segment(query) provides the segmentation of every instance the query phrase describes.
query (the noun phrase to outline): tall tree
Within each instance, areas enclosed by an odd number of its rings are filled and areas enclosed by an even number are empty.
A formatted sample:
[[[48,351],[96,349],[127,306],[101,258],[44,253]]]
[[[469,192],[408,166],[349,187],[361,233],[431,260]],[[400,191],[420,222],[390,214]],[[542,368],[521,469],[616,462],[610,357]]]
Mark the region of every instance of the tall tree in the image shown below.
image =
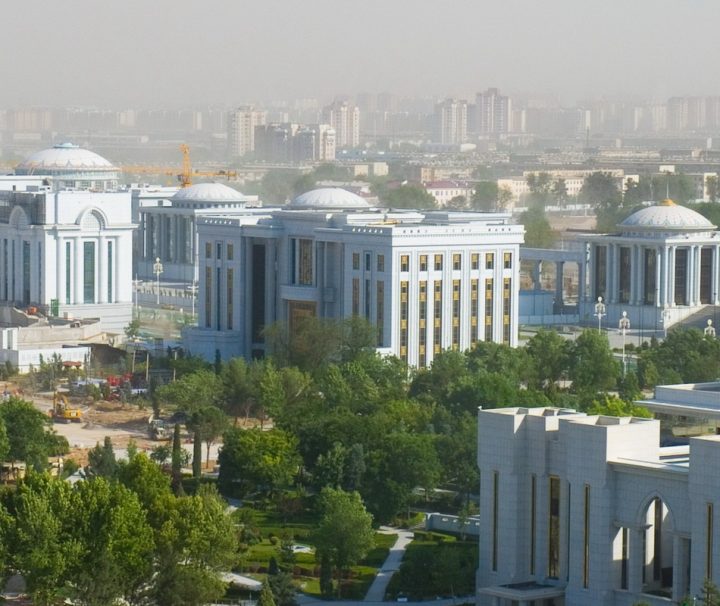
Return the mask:
[[[481,181],[476,184],[471,201],[471,205],[473,209],[485,211],[493,211],[497,209],[498,198],[499,194],[499,189],[496,181]]]
[[[31,403],[12,397],[0,406],[0,419],[4,424],[9,445],[7,456],[13,462],[22,461],[38,469],[44,469],[47,465],[47,459],[51,450],[50,430],[51,420]]]
[[[190,417],[187,423],[187,428],[202,440],[206,445],[206,464],[209,464],[210,451],[211,447],[223,433],[228,424],[228,420],[224,412],[215,406],[205,406],[196,410]]]
[[[316,548],[321,559],[327,557],[338,573],[356,563],[365,556],[374,545],[374,533],[372,527],[372,515],[367,512],[358,493],[326,488],[320,494],[320,505],[321,519],[316,534]]]
[[[569,371],[569,376],[572,381],[572,387],[575,392],[593,392],[606,391],[615,388],[619,374],[620,366],[614,358],[610,348],[607,336],[593,329],[587,329],[575,341],[571,350],[571,363]]]
[[[103,445],[98,444],[88,453],[88,465],[87,472],[96,476],[101,476],[110,478],[115,476],[117,469],[117,462],[112,442],[109,436],[105,436]]]
[[[172,446],[171,464],[172,474],[172,487],[176,495],[181,495],[183,491],[182,484],[182,450],[180,425],[176,423],[174,427]]]

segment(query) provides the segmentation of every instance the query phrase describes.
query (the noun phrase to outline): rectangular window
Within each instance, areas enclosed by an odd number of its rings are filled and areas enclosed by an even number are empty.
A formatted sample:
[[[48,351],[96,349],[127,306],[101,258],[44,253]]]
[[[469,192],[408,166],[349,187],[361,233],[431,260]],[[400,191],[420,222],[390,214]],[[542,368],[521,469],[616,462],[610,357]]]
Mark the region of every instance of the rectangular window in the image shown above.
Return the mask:
[[[210,242],[206,242],[205,245],[205,257],[209,260],[212,256],[212,245]]]
[[[382,254],[378,254],[377,257],[377,271],[380,272],[385,272],[384,255]]]
[[[454,254],[453,255],[453,270],[461,270],[461,254],[456,253]]]
[[[650,249],[644,249],[643,288],[643,300],[645,305],[655,305],[657,270],[657,251]]]
[[[492,571],[496,572],[498,567],[498,555],[499,531],[498,527],[499,519],[499,472],[495,471],[493,474],[493,498],[492,521]]]
[[[493,270],[494,268],[494,253],[486,253],[485,262],[485,266],[487,270]]]
[[[590,549],[589,543],[590,535],[590,486],[586,484],[584,487],[584,527],[583,570],[583,587],[588,589],[589,579],[589,571]]]
[[[423,368],[426,364],[426,342],[427,320],[427,281],[419,281],[419,288],[418,328],[419,336],[419,366]]]
[[[6,237],[3,241],[3,266],[4,270],[3,283],[3,300],[9,300],[8,292],[9,290],[9,283],[8,279],[9,271],[8,242]]]
[[[631,251],[630,247],[619,247],[619,277],[618,281],[619,285],[619,303],[629,303],[630,298],[631,280]]]
[[[596,299],[600,296],[605,297],[606,293],[607,277],[607,246],[595,246],[595,263],[594,298]]]
[[[31,271],[31,244],[27,241],[22,241],[22,297],[23,303],[27,305],[30,303]]]
[[[113,241],[108,241],[107,246],[107,300],[109,303],[113,302]]]
[[[437,272],[443,269],[443,255],[441,254],[438,254],[434,255],[434,268]]]
[[[359,278],[352,278],[352,315],[356,316],[359,315],[360,303],[360,287]]]
[[[234,246],[235,245],[228,243],[226,248],[227,256],[227,260],[233,260],[234,258]]]
[[[313,285],[313,241],[308,239],[301,239],[298,241],[299,245],[299,273],[299,284],[304,285]]]
[[[221,313],[222,303],[221,272],[221,268],[217,267],[216,270],[216,283],[215,281],[216,291],[215,295],[216,297],[216,330],[220,331],[222,329],[221,324],[222,318]]]
[[[401,255],[400,260],[400,271],[405,272],[409,271],[409,255]]]
[[[510,343],[511,309],[511,278],[504,278],[503,283],[503,343],[508,344]]]
[[[71,242],[67,241],[65,247],[65,304],[71,304],[72,276],[71,272],[72,268],[72,255]],[[7,255],[7,249],[6,252],[6,257]]]
[[[408,342],[408,305],[409,283],[408,281],[401,281],[400,286],[400,358],[407,362],[408,354],[408,350],[407,346]]]
[[[377,339],[377,345],[382,348],[384,341],[384,281],[378,280],[376,284],[376,317]]]
[[[479,269],[479,254],[477,253],[472,253],[471,258],[471,270],[475,270]]]
[[[505,270],[506,269],[511,269],[512,267],[512,253],[508,252],[505,252],[503,256],[503,261]]]
[[[442,281],[434,281],[434,294],[433,327],[433,349],[435,353],[439,353],[442,349]]]
[[[628,528],[624,527],[621,530],[621,581],[620,588],[627,590],[628,588],[628,568],[629,560],[628,537]]]
[[[423,272],[428,270],[428,255],[424,254],[426,255],[420,255],[419,258],[419,271]]]
[[[485,279],[485,341],[493,341],[494,307],[494,299],[493,295],[494,287],[494,283],[493,279]]]
[[[371,316],[371,282],[368,278],[364,282],[364,314],[366,319],[370,322]]]
[[[83,242],[83,260],[84,264],[83,271],[83,300],[85,304],[95,303],[95,253],[95,242]]]
[[[216,259],[221,261],[222,257],[222,251],[223,247],[221,242],[216,242]]]
[[[705,577],[712,582],[713,574],[713,543],[714,521],[714,507],[712,503],[707,503],[706,538],[706,572]]]
[[[535,575],[536,549],[536,529],[537,523],[536,519],[537,511],[537,479],[535,475],[531,475],[530,515],[530,551],[529,555],[530,571],[530,575]]]
[[[549,479],[549,501],[548,524],[548,577],[554,579],[559,578],[559,566],[560,556],[559,552],[560,540],[560,479],[552,475]]]
[[[234,276],[233,269],[227,269],[226,284],[226,306],[227,330],[233,330],[233,298]]]
[[[371,271],[371,262],[372,256],[370,252],[366,252],[365,255],[365,271]]]
[[[472,346],[478,341],[478,328],[479,320],[478,316],[479,310],[479,282],[476,278],[471,281],[471,300],[470,321],[471,331],[470,340]]]
[[[360,268],[360,257],[359,253],[355,252],[356,253],[352,253],[352,269],[355,270],[359,270]]]
[[[205,270],[205,328],[211,328],[212,324],[212,267],[207,266]]]
[[[452,349],[456,350],[459,349],[460,333],[460,321],[461,299],[461,287],[460,280],[453,280],[453,292],[452,315]]]

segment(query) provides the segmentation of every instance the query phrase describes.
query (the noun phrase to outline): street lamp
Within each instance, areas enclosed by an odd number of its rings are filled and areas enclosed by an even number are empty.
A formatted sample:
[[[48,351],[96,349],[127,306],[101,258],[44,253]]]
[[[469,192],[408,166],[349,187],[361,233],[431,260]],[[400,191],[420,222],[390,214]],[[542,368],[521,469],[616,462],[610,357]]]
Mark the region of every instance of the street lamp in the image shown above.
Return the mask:
[[[601,332],[601,327],[602,319],[606,314],[606,307],[603,301],[602,295],[597,298],[597,302],[594,307],[595,311],[594,315],[598,318],[598,332]]]
[[[669,309],[663,309],[661,317],[661,321],[663,325],[664,334],[664,338],[667,338],[668,326],[669,321],[670,319],[671,313]]]
[[[137,274],[136,277],[132,282],[134,290],[134,305],[135,317],[138,318],[138,288],[144,281],[137,279]]]
[[[622,356],[623,372],[623,376],[625,376],[627,371],[627,365],[625,349],[626,339],[626,332],[630,327],[630,321],[627,316],[627,311],[622,311],[622,316],[619,321],[619,329],[622,335]]]
[[[716,330],[714,326],[713,327],[713,323],[712,319],[708,319],[707,321],[707,325],[703,332],[706,337],[710,338],[714,338],[716,335]]]
[[[186,287],[191,294],[191,310],[191,316],[194,321],[195,313],[195,302],[196,294],[198,290],[198,286],[196,280],[193,280],[191,285]]]
[[[157,288],[156,297],[156,303],[159,307],[160,303],[160,276],[163,272],[163,266],[161,262],[159,257],[157,257],[153,266],[153,271],[156,275],[156,290]]]

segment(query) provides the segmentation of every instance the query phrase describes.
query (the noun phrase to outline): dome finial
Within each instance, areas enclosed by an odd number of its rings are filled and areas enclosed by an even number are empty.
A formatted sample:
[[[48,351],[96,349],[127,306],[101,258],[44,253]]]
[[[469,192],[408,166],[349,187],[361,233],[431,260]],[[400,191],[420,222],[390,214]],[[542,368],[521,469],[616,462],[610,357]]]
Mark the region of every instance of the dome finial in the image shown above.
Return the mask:
[[[659,203],[659,206],[669,207],[670,206],[676,206],[676,204],[672,199],[668,198],[666,198]]]

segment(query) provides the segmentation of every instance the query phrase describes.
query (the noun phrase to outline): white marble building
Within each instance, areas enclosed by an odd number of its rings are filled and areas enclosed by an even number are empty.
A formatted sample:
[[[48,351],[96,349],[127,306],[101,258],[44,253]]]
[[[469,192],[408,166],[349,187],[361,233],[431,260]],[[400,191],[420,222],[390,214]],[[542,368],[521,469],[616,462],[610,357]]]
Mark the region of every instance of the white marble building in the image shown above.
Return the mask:
[[[64,144],[34,154],[17,166],[17,177],[8,177],[0,190],[0,304],[22,308],[35,307],[46,315],[72,319],[99,318],[102,330],[121,333],[132,317],[132,236],[135,226],[132,222],[130,192],[117,191],[117,169],[101,156],[69,144]],[[28,181],[39,177],[47,184],[41,185]],[[17,186],[13,187],[12,178],[17,178]]]
[[[677,604],[682,598],[698,595],[705,579],[720,580],[720,436],[691,437],[689,446],[660,448],[660,424],[658,420],[588,416],[569,410],[542,408],[512,408],[478,411],[478,464],[481,472],[479,566],[477,574],[477,605],[631,606],[640,602],[655,606]]]
[[[668,327],[700,310],[704,305],[720,305],[720,231],[706,218],[690,209],[666,200],[656,205],[643,208],[622,221],[616,234],[583,235],[579,238],[587,251],[585,274],[589,282],[580,284],[581,292],[580,317],[592,320],[596,299],[601,296],[606,307],[606,322],[615,327],[624,310],[634,327],[645,328]]]
[[[332,318],[363,316],[378,328],[377,349],[395,354],[413,366],[428,366],[436,353],[448,348],[466,350],[480,339],[517,344],[519,247],[523,240],[523,227],[511,224],[508,215],[485,213],[390,211],[372,208],[365,199],[341,189],[323,188],[298,196],[285,208],[238,216],[201,217],[198,221],[199,259],[198,327],[185,332],[185,343],[190,351],[212,360],[217,349],[223,357],[263,355],[265,348],[263,327],[280,320],[290,328],[304,315]]]

